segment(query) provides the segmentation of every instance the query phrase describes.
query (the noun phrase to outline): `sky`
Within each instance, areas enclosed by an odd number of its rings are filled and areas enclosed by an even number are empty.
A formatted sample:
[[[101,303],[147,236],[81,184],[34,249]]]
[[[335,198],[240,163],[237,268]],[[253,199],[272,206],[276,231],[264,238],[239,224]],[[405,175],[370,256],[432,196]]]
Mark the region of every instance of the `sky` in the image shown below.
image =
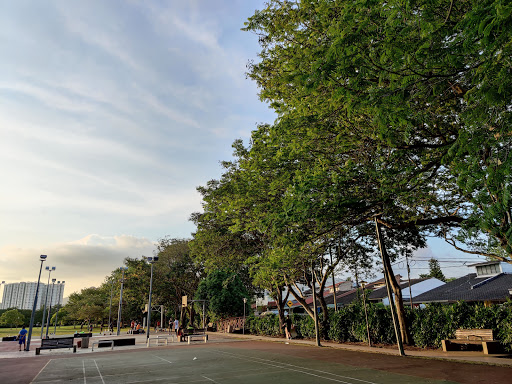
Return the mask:
[[[40,254],[49,255],[45,265],[57,267],[52,277],[66,282],[65,296],[86,287],[99,285],[110,272],[121,265],[125,257],[137,258],[152,255],[157,241],[165,237],[190,238],[195,228],[189,220],[190,214],[201,210],[201,199],[195,188],[222,175],[221,161],[231,159],[233,140],[243,139],[246,143],[258,123],[274,121],[275,115],[258,97],[258,87],[245,76],[247,61],[256,60],[259,49],[257,36],[240,30],[246,20],[265,4],[263,0],[226,0],[104,1],[50,0],[44,1],[0,0],[0,197],[0,282],[37,281]],[[454,254],[451,250],[433,245],[421,254]]]

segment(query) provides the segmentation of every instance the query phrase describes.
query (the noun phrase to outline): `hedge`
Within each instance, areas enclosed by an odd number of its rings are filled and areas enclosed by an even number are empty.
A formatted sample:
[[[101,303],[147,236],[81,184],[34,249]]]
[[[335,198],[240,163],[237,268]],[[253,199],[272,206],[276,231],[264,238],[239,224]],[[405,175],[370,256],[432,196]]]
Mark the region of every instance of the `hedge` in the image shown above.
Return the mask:
[[[435,303],[426,305],[424,308],[406,309],[406,314],[412,339],[417,347],[440,347],[443,339],[453,338],[456,329],[463,328],[478,328],[493,329],[495,337],[504,345],[507,351],[511,351],[512,337],[512,301],[508,300],[505,304],[486,307],[481,304],[474,304],[461,301],[451,305]],[[361,301],[341,308],[336,312],[330,310],[327,330],[320,329],[320,334],[326,334],[329,340],[340,342],[367,342],[367,332],[364,308]],[[368,320],[372,343],[387,344],[392,344],[396,343],[389,306],[379,304],[367,303]],[[247,320],[247,329],[250,333],[270,336],[282,335],[282,331],[279,327],[279,321],[277,315],[267,315],[263,317],[250,316]],[[315,338],[314,322],[309,315],[292,315],[292,321],[299,336],[309,338]]]

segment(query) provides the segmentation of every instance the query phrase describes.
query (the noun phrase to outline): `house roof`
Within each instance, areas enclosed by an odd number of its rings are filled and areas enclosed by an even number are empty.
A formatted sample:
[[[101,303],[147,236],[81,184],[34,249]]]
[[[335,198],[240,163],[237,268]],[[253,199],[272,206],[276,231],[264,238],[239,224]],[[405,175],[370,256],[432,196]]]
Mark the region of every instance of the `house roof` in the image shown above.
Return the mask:
[[[417,296],[413,298],[413,303],[444,302],[453,302],[461,300],[468,301],[504,301],[510,297],[509,290],[512,286],[512,274],[507,274],[503,273],[490,277],[479,277],[474,273],[472,273],[447,283]]]
[[[388,297],[387,289],[384,285],[384,287],[377,289],[370,293],[368,297],[369,300],[380,300],[385,298]],[[419,278],[415,279],[410,279],[411,284],[411,286],[420,282],[429,279],[427,278]],[[409,287],[409,283],[410,282],[406,281],[400,283],[400,287],[402,290]]]

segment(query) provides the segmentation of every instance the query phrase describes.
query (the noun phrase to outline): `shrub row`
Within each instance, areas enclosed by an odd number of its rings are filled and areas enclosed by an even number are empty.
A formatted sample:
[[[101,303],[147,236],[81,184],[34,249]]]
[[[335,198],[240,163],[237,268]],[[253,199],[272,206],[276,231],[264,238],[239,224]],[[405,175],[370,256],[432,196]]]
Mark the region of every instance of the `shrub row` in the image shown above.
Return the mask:
[[[406,314],[412,339],[417,347],[440,347],[443,339],[453,338],[456,329],[463,328],[480,328],[493,329],[495,337],[509,350],[512,343],[512,300],[501,305],[495,305],[487,307],[481,304],[472,304],[465,302],[460,302],[450,305],[445,305],[436,303],[430,304],[423,308],[410,309],[406,307]],[[326,329],[320,329],[320,334],[325,336],[330,340],[340,342],[349,342],[368,341],[365,314],[362,302],[358,302],[352,305],[343,307],[336,312],[331,311]],[[373,343],[392,344],[396,342],[392,323],[391,313],[389,307],[384,305],[367,303],[368,322],[370,330],[370,338]],[[282,334],[277,315],[268,315],[263,317],[250,316],[247,320],[246,328],[250,333],[271,336],[276,336]],[[314,321],[308,316],[292,315],[292,321],[299,336],[311,338],[315,337]]]

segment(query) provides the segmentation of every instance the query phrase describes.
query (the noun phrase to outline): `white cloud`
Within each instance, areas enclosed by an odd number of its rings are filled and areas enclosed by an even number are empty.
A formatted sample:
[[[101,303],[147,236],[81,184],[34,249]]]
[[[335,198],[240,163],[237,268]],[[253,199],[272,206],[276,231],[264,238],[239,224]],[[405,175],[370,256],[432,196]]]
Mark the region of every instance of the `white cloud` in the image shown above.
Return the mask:
[[[39,254],[46,254],[48,258],[44,265],[56,266],[56,271],[52,276],[61,281],[66,281],[65,296],[86,287],[99,286],[110,272],[123,265],[123,261],[126,257],[139,258],[143,255],[152,255],[156,247],[156,243],[148,239],[125,235],[108,237],[92,234],[80,239],[64,243],[50,244],[37,249],[31,248],[21,248],[8,246],[0,248],[0,261],[3,265],[2,278],[6,283],[24,281],[36,281],[39,273]]]

